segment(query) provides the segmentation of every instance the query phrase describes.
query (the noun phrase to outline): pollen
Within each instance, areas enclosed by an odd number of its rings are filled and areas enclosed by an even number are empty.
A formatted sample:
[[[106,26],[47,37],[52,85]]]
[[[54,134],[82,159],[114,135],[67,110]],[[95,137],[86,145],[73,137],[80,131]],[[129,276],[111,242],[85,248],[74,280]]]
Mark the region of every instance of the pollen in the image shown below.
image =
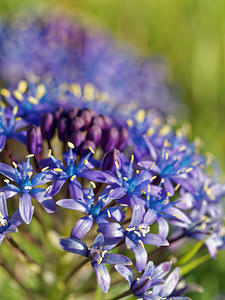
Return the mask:
[[[95,153],[94,149],[90,146],[89,145],[89,150],[94,154]]]
[[[163,136],[167,135],[170,131],[171,127],[168,125],[164,125],[161,129],[159,133],[159,134]]]
[[[84,90],[84,94],[83,96],[85,100],[90,101],[94,100],[95,96],[95,88],[92,84],[88,83],[86,85],[85,83]]]
[[[155,130],[153,129],[155,128],[150,127],[147,131],[147,133],[146,133],[148,137],[152,136],[153,135]]]
[[[14,106],[13,109],[13,115],[16,115],[18,112],[18,106]]]
[[[96,188],[96,184],[92,181],[90,183],[93,188],[95,189]]]
[[[136,119],[138,123],[143,123],[145,119],[146,114],[145,110],[141,109],[139,110],[138,111],[135,116]]]
[[[15,167],[13,168],[17,168],[17,165],[13,160],[12,165]]]
[[[83,161],[86,166],[88,164],[88,160],[87,159],[83,159],[85,160]]]
[[[49,149],[48,156],[50,159],[52,152],[52,151],[53,150]]]
[[[7,89],[3,88],[2,90],[1,88],[1,95],[5,97],[10,97],[11,95],[10,91]]]
[[[134,155],[132,153],[131,158],[131,160],[130,161],[132,165],[134,161]]]
[[[70,88],[71,92],[76,96],[74,97],[80,98],[82,95],[81,88],[79,84],[72,84]]]
[[[133,120],[130,119],[129,118],[126,122],[129,127],[132,128],[134,125]]]
[[[37,105],[38,103],[38,99],[34,98],[36,97],[30,96],[29,95],[28,100],[31,104]]]
[[[26,81],[25,80],[21,80],[18,84],[18,88],[17,86],[18,91],[22,93],[22,94],[26,92],[27,89],[27,85],[28,86]]]
[[[109,210],[107,210],[107,214],[109,218],[111,218],[111,214]]]
[[[20,91],[16,90],[13,92],[14,97],[18,100],[21,101],[23,100],[23,96]]]
[[[73,175],[70,180],[73,181],[74,181],[74,180],[76,177],[76,175]]]
[[[117,161],[115,161],[115,165],[117,169],[119,169],[119,165]]]
[[[45,167],[41,170],[43,172],[49,169],[49,166],[47,166]]]
[[[44,85],[45,84],[39,84],[37,88],[36,97],[37,99],[41,99],[45,94],[46,93],[46,89]]]
[[[54,168],[53,170],[57,172],[61,172],[64,171],[60,168]]]
[[[69,148],[74,149],[74,147],[75,147],[73,143],[69,142],[67,144]]]

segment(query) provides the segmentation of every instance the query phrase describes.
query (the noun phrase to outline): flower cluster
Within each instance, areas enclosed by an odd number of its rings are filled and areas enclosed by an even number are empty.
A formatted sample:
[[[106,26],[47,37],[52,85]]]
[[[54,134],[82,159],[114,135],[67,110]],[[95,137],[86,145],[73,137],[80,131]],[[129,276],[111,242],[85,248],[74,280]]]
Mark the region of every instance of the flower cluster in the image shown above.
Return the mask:
[[[57,214],[62,208],[79,212],[80,217],[74,221],[69,237],[60,239],[59,243],[62,249],[86,258],[93,268],[99,286],[105,294],[109,291],[111,279],[115,270],[129,282],[129,289],[125,294],[132,294],[140,299],[188,299],[183,295],[184,289],[179,289],[180,271],[177,267],[170,272],[172,266],[171,262],[163,262],[159,259],[160,264],[156,267],[152,260],[152,252],[160,250],[168,254],[171,246],[180,247],[189,240],[202,240],[212,257],[225,245],[223,218],[222,198],[225,194],[225,185],[216,181],[214,177],[207,174],[205,170],[209,162],[200,152],[195,142],[188,141],[182,129],[175,129],[171,122],[167,122],[155,110],[146,111],[128,106],[126,113],[122,113],[119,104],[115,108],[110,100],[104,101],[99,90],[90,85],[68,84],[64,87],[45,83],[35,84],[22,80],[15,89],[1,89],[2,105],[0,117],[0,132],[1,150],[5,161],[0,163],[0,172],[4,177],[4,184],[1,188],[0,210],[1,240],[12,232],[17,231],[17,227],[22,223],[30,224],[34,211],[32,199],[37,200],[47,213]],[[22,143],[28,148],[25,161],[18,156],[15,148],[8,143],[10,138],[15,144]],[[6,204],[9,198],[17,199],[19,194],[18,209],[9,220]],[[133,277],[131,265],[138,272],[143,272],[140,277]],[[114,265],[114,269],[107,268],[105,264]],[[90,242],[89,236],[91,232],[94,241]]]
[[[52,13],[48,15],[34,18],[27,15],[18,15],[11,18],[10,22],[7,20],[2,21],[0,25],[0,76],[5,82],[13,84],[22,79],[27,79],[35,81],[42,80],[57,82],[58,84],[68,82],[78,82],[82,85],[88,83],[95,85],[100,90],[106,92],[113,96],[115,101],[127,104],[131,101],[139,101],[139,105],[145,108],[154,107],[165,113],[174,112],[178,105],[173,90],[169,84],[167,67],[164,61],[158,58],[152,59],[147,58],[143,59],[123,46],[116,45],[106,33],[94,31],[86,28],[77,22],[70,21],[64,17]],[[160,102],[154,100],[160,98]]]

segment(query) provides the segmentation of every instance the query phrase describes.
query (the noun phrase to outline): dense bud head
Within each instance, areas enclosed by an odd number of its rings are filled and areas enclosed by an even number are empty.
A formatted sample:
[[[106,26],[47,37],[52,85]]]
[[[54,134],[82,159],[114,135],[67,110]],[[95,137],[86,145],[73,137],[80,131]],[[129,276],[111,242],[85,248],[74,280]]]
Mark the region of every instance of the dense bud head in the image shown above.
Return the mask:
[[[116,168],[116,166],[115,162],[117,162],[119,166],[120,169],[121,165],[121,160],[120,151],[117,149],[115,149],[105,154],[103,159],[101,169],[105,171],[110,171],[114,172]]]
[[[55,130],[55,122],[54,117],[51,113],[47,113],[43,115],[41,119],[41,131],[43,138],[49,140],[54,136]]]
[[[109,131],[108,130],[104,136],[104,144],[103,148],[105,152],[108,152],[112,150],[117,146],[119,139],[119,132],[116,127],[112,127]]]
[[[28,129],[27,134],[27,149],[30,154],[40,155],[42,151],[42,136],[41,132],[40,127],[34,126],[34,125]]]
[[[99,143],[100,143],[102,135],[102,131],[100,127],[96,125],[92,125],[94,126],[90,127],[87,133],[87,139],[93,141],[97,147]]]

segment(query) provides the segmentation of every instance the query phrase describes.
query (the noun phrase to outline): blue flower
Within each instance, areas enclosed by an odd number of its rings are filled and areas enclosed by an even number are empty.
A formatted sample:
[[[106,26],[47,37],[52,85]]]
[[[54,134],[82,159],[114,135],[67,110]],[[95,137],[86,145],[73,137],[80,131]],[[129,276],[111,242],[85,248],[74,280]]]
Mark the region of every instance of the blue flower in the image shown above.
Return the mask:
[[[9,234],[18,231],[17,227],[23,223],[23,221],[20,215],[18,210],[15,211],[11,218],[12,219],[9,219],[7,205],[5,195],[3,192],[0,192],[0,244],[1,244],[5,237]]]
[[[28,124],[18,116],[18,107],[16,106],[15,105],[13,109],[0,107],[0,152],[4,149],[7,139],[15,139],[25,144],[26,142],[26,134],[24,130],[20,130]]]
[[[177,267],[164,281],[164,277],[169,273],[171,266],[171,262],[165,262],[156,267],[154,266],[153,262],[150,261],[146,266],[144,273],[141,277],[134,280],[133,275],[131,269],[123,265],[116,265],[115,267],[118,272],[128,281],[131,292],[139,299],[146,300],[157,300],[161,299],[170,300],[187,300],[190,298],[180,296],[178,297],[173,297],[172,294],[180,278],[179,270]]]
[[[82,198],[82,189],[81,185],[77,179],[77,177],[82,177],[86,178],[84,172],[88,167],[92,167],[91,163],[87,161],[94,152],[94,150],[90,147],[90,152],[84,157],[79,160],[76,166],[75,165],[76,160],[76,156],[73,152],[74,145],[68,141],[69,151],[65,153],[64,157],[65,161],[65,166],[61,161],[56,158],[50,153],[50,157],[46,159],[41,160],[40,163],[41,167],[47,172],[53,181],[53,183],[46,192],[46,197],[51,197],[55,195],[59,192],[66,181],[69,180],[69,186],[70,196],[75,199],[77,198],[80,199]]]
[[[116,265],[131,265],[132,263],[128,257],[118,254],[110,253],[111,247],[104,243],[104,236],[100,233],[96,238],[93,244],[88,248],[86,244],[82,241],[72,236],[70,238],[66,238],[60,239],[60,245],[65,251],[77,254],[85,257],[89,257],[91,261],[91,264],[96,274],[97,281],[99,286],[104,293],[107,293],[110,287],[110,276],[105,264]]]
[[[50,179],[48,175],[43,172],[41,172],[36,175],[32,177],[33,169],[30,163],[30,157],[34,155],[28,155],[26,163],[25,161],[17,165],[14,161],[14,168],[4,163],[0,163],[0,173],[7,177],[9,179],[4,179],[7,185],[1,189],[5,194],[7,199],[20,193],[19,206],[19,210],[21,217],[25,223],[29,224],[31,220],[33,214],[33,210],[31,198],[32,197],[38,201],[49,214],[55,212],[55,204],[52,198],[45,196],[45,189],[40,187],[36,187],[49,181]],[[14,183],[8,183],[10,179]]]
[[[119,206],[108,207],[113,199],[108,192],[108,190],[102,192],[98,197],[98,198],[95,204],[95,196],[92,188],[96,186],[91,181],[91,186],[90,190],[86,189],[83,189],[83,193],[82,198],[78,199],[63,199],[56,202],[56,204],[65,208],[70,209],[77,210],[83,212],[87,214],[87,216],[83,217],[77,221],[71,232],[72,236],[78,239],[82,238],[88,233],[92,226],[94,220],[99,224],[105,223],[109,222],[106,220],[112,220],[120,222],[124,219],[124,215]]]
[[[135,205],[134,207],[130,224],[124,231],[123,227],[117,223],[109,223],[99,224],[99,232],[103,233],[104,237],[107,242],[115,245],[123,239],[125,239],[125,243],[127,248],[132,250],[135,256],[137,269],[140,273],[145,267],[147,262],[147,253],[144,246],[145,244],[157,246],[157,247],[170,245],[169,244],[166,239],[160,235],[149,233],[150,227],[156,220],[155,215],[151,215],[148,213],[143,216],[142,210],[141,210],[139,205]]]
[[[144,212],[144,204],[143,199],[141,195],[148,190],[149,184],[151,185],[150,195],[161,197],[165,195],[164,189],[151,183],[155,178],[148,170],[138,170],[134,171],[133,162],[134,164],[134,156],[132,155],[129,163],[127,164],[126,158],[124,158],[125,162],[122,164],[121,171],[119,165],[117,161],[115,162],[116,168],[116,176],[112,172],[102,171],[96,171],[90,170],[84,171],[85,177],[86,178],[97,182],[108,183],[108,188],[111,189],[115,199],[122,199],[117,202],[119,202],[134,207],[135,204],[139,204]]]

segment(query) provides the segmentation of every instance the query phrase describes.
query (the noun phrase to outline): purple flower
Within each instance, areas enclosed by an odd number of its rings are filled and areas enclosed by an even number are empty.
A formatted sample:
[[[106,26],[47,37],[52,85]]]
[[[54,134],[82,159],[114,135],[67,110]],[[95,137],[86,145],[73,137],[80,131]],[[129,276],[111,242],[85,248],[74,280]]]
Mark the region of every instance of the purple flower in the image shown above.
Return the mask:
[[[6,198],[10,198],[16,195],[16,194],[20,194],[19,205],[19,209],[20,215],[24,222],[28,224],[30,223],[33,213],[33,208],[31,198],[32,197],[38,201],[49,214],[55,212],[55,204],[52,198],[45,196],[45,189],[40,187],[35,187],[47,182],[51,180],[45,172],[41,172],[36,175],[32,177],[33,169],[30,163],[30,157],[33,155],[28,155],[26,163],[25,161],[17,165],[14,161],[14,168],[4,163],[0,163],[0,173],[7,177],[9,179],[4,179],[7,185],[1,189],[5,194]],[[9,183],[11,179],[13,183]]]
[[[96,238],[93,244],[88,248],[86,244],[82,241],[72,236],[70,238],[66,238],[60,239],[60,245],[65,251],[77,254],[85,257],[89,257],[91,261],[91,264],[96,274],[97,281],[99,286],[104,293],[107,293],[110,287],[110,276],[105,264],[116,265],[131,265],[132,263],[128,257],[118,254],[110,253],[111,247],[104,243],[104,236],[100,233]]]
[[[110,207],[110,204],[113,199],[108,192],[108,190],[102,192],[98,197],[97,201],[95,203],[95,196],[92,188],[96,186],[91,181],[91,186],[90,190],[86,189],[83,189],[82,197],[79,199],[65,199],[59,200],[56,204],[63,207],[68,209],[77,210],[83,212],[88,215],[78,220],[71,232],[72,236],[78,239],[82,239],[88,232],[91,228],[94,220],[99,224],[109,222],[106,220],[112,220],[120,222],[124,219],[124,215],[120,207],[116,206]]]
[[[107,242],[115,245],[116,244],[123,239],[125,239],[125,243],[127,248],[132,250],[135,256],[137,269],[140,273],[145,267],[147,262],[147,253],[144,246],[145,244],[157,246],[157,247],[170,245],[169,244],[166,239],[160,235],[149,233],[150,227],[156,220],[156,216],[151,214],[147,213],[143,216],[142,210],[141,210],[139,205],[135,205],[133,211],[131,221],[129,226],[124,230],[120,224],[114,223],[99,224],[99,231],[103,233],[104,237]]]
[[[5,194],[2,192],[0,192],[0,245],[5,238],[8,234],[19,231],[17,227],[23,223],[23,221],[18,210],[15,211],[11,218],[12,219],[9,219],[7,206]]]
[[[171,262],[166,262],[162,263],[158,266],[156,268],[151,260],[146,266],[143,274],[141,277],[134,280],[133,275],[131,269],[123,265],[116,265],[115,267],[118,272],[128,281],[131,292],[137,297],[142,297],[138,299],[148,300],[169,299],[183,300],[189,298],[183,297],[170,297],[177,284],[180,278],[178,267],[164,280],[164,278],[169,272],[171,268]]]
[[[73,152],[74,145],[68,141],[68,146],[70,147],[69,151],[65,153],[64,157],[65,161],[65,166],[61,161],[56,158],[50,153],[50,157],[46,159],[40,160],[40,164],[47,172],[53,181],[53,183],[46,192],[46,197],[51,197],[57,194],[61,189],[64,184],[68,179],[69,185],[70,196],[75,199],[82,199],[82,189],[81,185],[77,179],[77,177],[82,177],[86,178],[85,173],[84,175],[84,170],[93,166],[87,161],[94,152],[92,148],[89,149],[89,153],[84,157],[79,160],[76,166],[75,165],[76,160],[76,156]]]
[[[21,130],[21,129],[27,125],[25,121],[18,117],[18,107],[16,106],[15,105],[13,109],[7,108],[0,108],[0,152],[4,149],[7,139],[15,139],[25,144],[26,142],[26,135],[25,131]]]

